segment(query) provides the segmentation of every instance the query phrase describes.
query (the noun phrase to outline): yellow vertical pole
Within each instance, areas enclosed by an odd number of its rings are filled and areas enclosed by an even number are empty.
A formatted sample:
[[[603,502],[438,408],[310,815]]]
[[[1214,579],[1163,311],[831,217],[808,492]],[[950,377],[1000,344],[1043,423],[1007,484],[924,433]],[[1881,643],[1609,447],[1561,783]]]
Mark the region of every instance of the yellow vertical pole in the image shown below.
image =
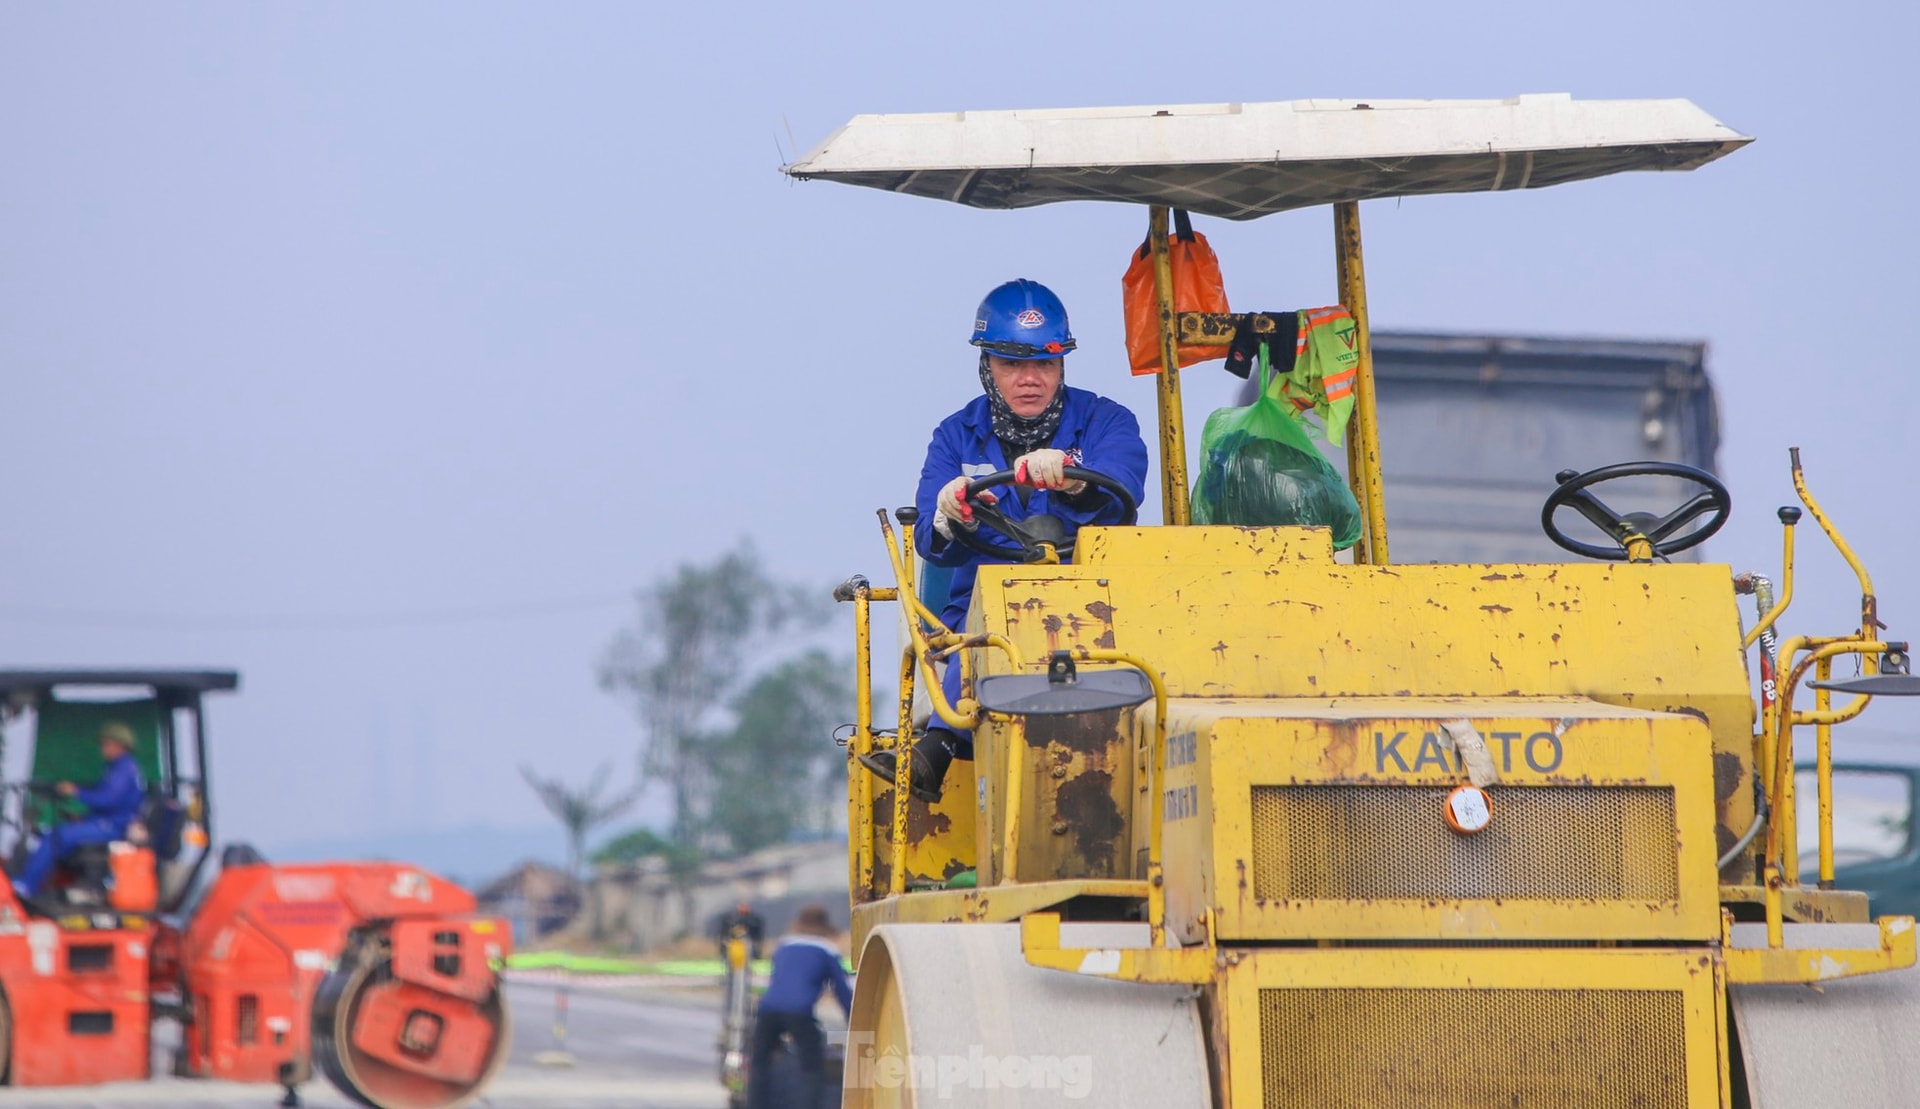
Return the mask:
[[[913,647],[909,645],[903,650],[899,675],[899,706],[896,738],[892,748],[898,752],[893,787],[890,827],[888,895],[897,895],[905,892],[907,860],[907,832],[909,809],[913,720],[912,713],[916,660]]]
[[[1180,390],[1173,285],[1169,254],[1169,207],[1157,205],[1150,207],[1149,242],[1154,265],[1156,291],[1160,314],[1161,372],[1157,377],[1158,413],[1160,428],[1163,522],[1170,525],[1186,525],[1189,521],[1183,415]]]
[[[1831,707],[1831,691],[1816,686],[1816,712],[1820,717],[1816,727],[1818,818],[1819,883],[1821,889],[1834,888],[1834,870],[1831,725],[1825,718]],[[1831,679],[1832,663],[1831,658],[1821,658],[1816,664],[1816,682],[1823,683]]]
[[[862,588],[855,594],[856,682],[856,721],[854,733],[850,741],[848,818],[850,857],[850,879],[856,902],[868,900],[873,892],[874,858],[873,829],[871,823],[871,776],[857,759],[872,752],[871,599],[867,588]]]
[[[1789,885],[1797,885],[1799,881],[1799,861],[1797,816],[1797,783],[1792,759],[1791,736],[1790,730],[1788,745],[1777,756],[1788,760],[1786,765],[1777,768],[1782,789],[1772,819],[1779,826],[1781,840],[1779,866],[1783,881]],[[1791,713],[1791,706],[1783,704],[1780,711]]]
[[[1335,204],[1336,251],[1339,301],[1352,313],[1356,326],[1357,365],[1354,412],[1348,428],[1350,481],[1367,525],[1362,540],[1355,548],[1355,562],[1387,564],[1389,556],[1382,487],[1374,380],[1358,204],[1352,201]]]

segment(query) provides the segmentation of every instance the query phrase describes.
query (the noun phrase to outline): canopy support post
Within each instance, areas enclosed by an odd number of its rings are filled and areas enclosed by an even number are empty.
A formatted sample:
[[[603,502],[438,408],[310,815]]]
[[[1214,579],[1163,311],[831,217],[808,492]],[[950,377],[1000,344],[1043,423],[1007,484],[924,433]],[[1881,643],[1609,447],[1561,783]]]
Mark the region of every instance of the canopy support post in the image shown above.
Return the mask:
[[[1355,564],[1386,564],[1389,560],[1381,471],[1372,357],[1358,202],[1348,201],[1334,204],[1339,303],[1346,307],[1355,321],[1358,361],[1354,393],[1355,403],[1347,434],[1349,482],[1360,505],[1366,525],[1353,549]]]
[[[1161,348],[1161,371],[1157,376],[1157,390],[1162,486],[1163,523],[1169,525],[1189,524],[1189,513],[1183,414],[1180,391],[1173,286],[1169,254],[1169,207],[1156,205],[1150,207],[1149,242],[1153,261],[1159,314],[1159,336]]]

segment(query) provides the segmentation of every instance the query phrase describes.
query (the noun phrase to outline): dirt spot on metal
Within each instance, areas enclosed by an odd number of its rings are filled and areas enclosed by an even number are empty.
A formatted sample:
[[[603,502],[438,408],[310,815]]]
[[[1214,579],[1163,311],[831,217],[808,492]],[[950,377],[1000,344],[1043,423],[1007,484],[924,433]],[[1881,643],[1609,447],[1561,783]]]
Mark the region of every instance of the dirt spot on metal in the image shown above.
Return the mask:
[[[1076,852],[1086,861],[1088,877],[1110,877],[1114,875],[1115,860],[1127,823],[1112,796],[1112,775],[1106,770],[1090,770],[1061,784],[1055,795],[1055,814],[1066,825],[1074,840]]]
[[[1078,713],[1060,716],[1034,716],[1028,718],[1025,729],[1025,742],[1030,748],[1041,749],[1055,745],[1083,755],[1094,756],[1103,754],[1109,745],[1115,742],[1118,735],[1121,709],[1095,713]]]
[[[925,801],[910,797],[907,815],[907,837],[909,845],[917,845],[930,836],[945,834],[951,830],[952,819],[944,813],[933,812]],[[892,787],[884,787],[873,799],[873,820],[876,826],[884,830],[892,827],[893,793]]]
[[[1744,769],[1739,755],[1729,752],[1718,752],[1713,757],[1716,803],[1724,803],[1734,796],[1744,775]]]
[[[1484,611],[1502,614],[1510,613],[1513,610],[1507,606],[1496,604],[1478,606]]]
[[[1092,601],[1085,606],[1085,611],[1099,621],[1110,623],[1115,610],[1112,605],[1102,601]]]

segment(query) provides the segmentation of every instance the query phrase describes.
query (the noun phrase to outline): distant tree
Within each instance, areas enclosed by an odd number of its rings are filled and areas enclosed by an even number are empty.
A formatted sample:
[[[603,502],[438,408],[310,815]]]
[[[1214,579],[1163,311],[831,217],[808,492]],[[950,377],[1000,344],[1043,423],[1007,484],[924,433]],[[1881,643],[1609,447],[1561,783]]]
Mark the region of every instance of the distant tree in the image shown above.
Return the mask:
[[[651,828],[642,826],[629,829],[607,840],[591,853],[589,860],[597,864],[615,864],[636,862],[642,859],[667,854],[673,843]]]
[[[845,754],[828,740],[836,723],[850,718],[853,698],[851,663],[816,647],[776,664],[751,682],[731,703],[735,718],[731,728],[707,738],[698,750],[712,789],[709,825],[735,852],[746,852],[787,840],[797,831],[826,829],[844,777]]]
[[[584,788],[572,789],[558,778],[541,779],[529,765],[520,767],[523,777],[552,815],[564,825],[568,839],[567,874],[576,881],[581,880],[586,838],[590,832],[623,813],[638,800],[639,787],[603,800],[600,795],[608,783],[612,769],[611,764],[603,764]]]
[[[668,873],[677,875],[697,869],[703,858],[699,850],[684,848],[677,845],[651,828],[642,826],[629,829],[609,839],[591,853],[590,860],[597,864],[628,864],[656,856],[666,861]]]
[[[680,848],[695,848],[708,825],[713,794],[712,763],[701,751],[702,745],[731,727],[727,708],[750,681],[755,662],[781,645],[774,637],[790,629],[817,628],[829,610],[826,590],[807,590],[771,579],[751,545],[744,544],[707,565],[685,565],[639,593],[636,620],[610,643],[598,668],[602,689],[630,700],[643,731],[640,764],[642,781],[666,784],[673,805],[669,839]]]

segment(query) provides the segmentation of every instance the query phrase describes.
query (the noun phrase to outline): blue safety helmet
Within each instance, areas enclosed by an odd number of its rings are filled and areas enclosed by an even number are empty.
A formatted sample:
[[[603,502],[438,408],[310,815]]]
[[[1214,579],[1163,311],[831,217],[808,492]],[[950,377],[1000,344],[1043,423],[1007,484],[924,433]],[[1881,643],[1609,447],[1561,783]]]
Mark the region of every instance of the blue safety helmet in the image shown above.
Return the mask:
[[[1007,282],[989,292],[977,310],[970,344],[1007,359],[1034,360],[1058,357],[1075,349],[1077,344],[1071,334],[1066,311],[1060,299],[1043,284],[1024,278]]]

